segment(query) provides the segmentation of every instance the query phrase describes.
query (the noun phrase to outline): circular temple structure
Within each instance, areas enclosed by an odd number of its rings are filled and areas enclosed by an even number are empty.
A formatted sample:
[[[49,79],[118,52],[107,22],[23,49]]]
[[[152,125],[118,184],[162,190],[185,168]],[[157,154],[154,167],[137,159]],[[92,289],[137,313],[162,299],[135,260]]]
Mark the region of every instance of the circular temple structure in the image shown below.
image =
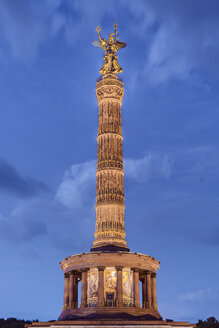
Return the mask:
[[[63,319],[70,320],[78,317],[88,318],[92,315],[98,316],[98,315],[122,317],[139,317],[150,320],[155,319],[161,319],[157,306],[156,285],[156,272],[159,267],[159,261],[150,256],[136,253],[135,252],[91,252],[70,256],[61,262],[61,267],[65,274],[65,286],[63,311],[58,319],[63,320]],[[81,298],[79,303],[78,294],[78,283],[81,282]],[[139,288],[140,282],[142,285],[142,302],[140,305]]]

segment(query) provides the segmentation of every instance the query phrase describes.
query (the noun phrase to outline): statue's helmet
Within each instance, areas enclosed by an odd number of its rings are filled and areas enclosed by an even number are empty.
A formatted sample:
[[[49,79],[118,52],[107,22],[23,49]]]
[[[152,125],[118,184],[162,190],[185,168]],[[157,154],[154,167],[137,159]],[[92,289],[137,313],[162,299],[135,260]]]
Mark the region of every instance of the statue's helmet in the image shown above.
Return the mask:
[[[114,40],[113,35],[115,33],[110,33],[108,38],[108,42],[111,44],[112,44]]]

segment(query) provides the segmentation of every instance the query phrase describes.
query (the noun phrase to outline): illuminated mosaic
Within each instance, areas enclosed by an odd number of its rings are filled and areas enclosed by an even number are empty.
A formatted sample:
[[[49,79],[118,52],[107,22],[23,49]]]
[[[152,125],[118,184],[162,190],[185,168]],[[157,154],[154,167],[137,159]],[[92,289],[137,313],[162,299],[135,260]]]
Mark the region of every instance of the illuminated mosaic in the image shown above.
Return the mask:
[[[89,306],[96,306],[98,301],[98,270],[95,268],[91,268],[88,273],[88,287],[87,291],[88,303]]]
[[[116,287],[117,281],[116,272],[115,268],[113,268],[107,267],[104,271],[104,283],[105,291],[116,291]]]
[[[123,301],[125,304],[126,302],[128,306],[131,302],[132,305],[134,301],[133,298],[133,275],[132,270],[128,268],[124,268],[122,272],[122,276],[123,292]]]
[[[117,279],[117,275],[116,271],[114,267],[107,267],[104,271],[104,290],[106,306],[114,306],[116,301],[116,297]]]
[[[107,267],[104,271],[104,293],[105,303],[109,302],[109,306],[115,305],[117,294],[117,273],[115,267]],[[87,283],[88,281],[87,298],[88,306],[97,306],[98,302],[98,268],[91,268],[88,272],[88,278]],[[133,271],[129,268],[124,268],[122,271],[122,275],[123,297],[123,302],[125,306],[129,306],[134,303],[133,296]]]

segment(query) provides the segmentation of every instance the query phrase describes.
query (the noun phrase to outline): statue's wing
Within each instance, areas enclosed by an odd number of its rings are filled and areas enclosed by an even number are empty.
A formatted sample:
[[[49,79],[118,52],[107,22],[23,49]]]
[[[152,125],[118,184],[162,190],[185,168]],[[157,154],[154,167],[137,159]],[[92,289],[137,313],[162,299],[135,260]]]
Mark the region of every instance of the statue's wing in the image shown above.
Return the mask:
[[[115,44],[118,50],[119,49],[124,48],[127,44],[124,42],[116,41]]]
[[[100,41],[93,41],[92,43],[94,46],[102,48],[105,52],[106,48],[105,44],[104,44]]]

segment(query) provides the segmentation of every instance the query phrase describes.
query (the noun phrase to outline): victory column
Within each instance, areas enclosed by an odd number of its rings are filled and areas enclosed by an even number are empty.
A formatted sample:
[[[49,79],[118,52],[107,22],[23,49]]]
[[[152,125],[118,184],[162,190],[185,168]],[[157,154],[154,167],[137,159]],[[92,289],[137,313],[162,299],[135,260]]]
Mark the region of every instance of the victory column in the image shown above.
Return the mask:
[[[103,313],[107,315],[135,317],[141,316],[150,319],[162,319],[157,308],[156,283],[156,272],[159,267],[159,262],[151,256],[130,252],[125,238],[124,209],[124,180],[122,142],[122,131],[121,110],[124,88],[122,79],[116,75],[123,71],[118,62],[117,51],[126,46],[125,42],[118,41],[119,37],[116,23],[114,33],[110,33],[107,40],[101,37],[101,27],[97,27],[99,40],[92,43],[104,50],[104,63],[99,72],[103,75],[96,81],[96,94],[99,110],[97,145],[96,196],[96,224],[95,239],[90,252],[71,256],[61,262],[61,267],[65,274],[65,286],[63,311],[59,319],[70,319],[74,316],[81,316],[85,317],[94,314],[99,317]],[[78,281],[81,281],[81,301],[78,303],[77,288]],[[143,298],[140,305],[139,282],[142,282]]]
[[[95,238],[90,252],[70,256],[61,261],[61,267],[64,272],[64,296],[63,309],[57,322],[35,323],[26,327],[83,327],[93,326],[110,327],[118,325],[122,327],[129,327],[140,326],[150,328],[179,327],[183,328],[194,327],[187,322],[164,321],[158,312],[156,286],[156,272],[159,268],[159,261],[148,255],[138,254],[129,250],[125,237],[124,210],[124,175],[123,166],[121,109],[124,92],[123,80],[116,75],[123,71],[118,62],[117,51],[126,46],[126,42],[120,42],[116,23],[114,24],[114,32],[110,33],[107,40],[101,37],[101,27],[97,27],[99,40],[92,43],[104,50],[104,64],[100,70],[101,76],[96,83],[96,94],[99,110],[97,145],[96,196],[96,223]],[[139,286],[141,282],[142,288],[141,303]],[[79,293],[79,281],[81,285],[81,293]]]

